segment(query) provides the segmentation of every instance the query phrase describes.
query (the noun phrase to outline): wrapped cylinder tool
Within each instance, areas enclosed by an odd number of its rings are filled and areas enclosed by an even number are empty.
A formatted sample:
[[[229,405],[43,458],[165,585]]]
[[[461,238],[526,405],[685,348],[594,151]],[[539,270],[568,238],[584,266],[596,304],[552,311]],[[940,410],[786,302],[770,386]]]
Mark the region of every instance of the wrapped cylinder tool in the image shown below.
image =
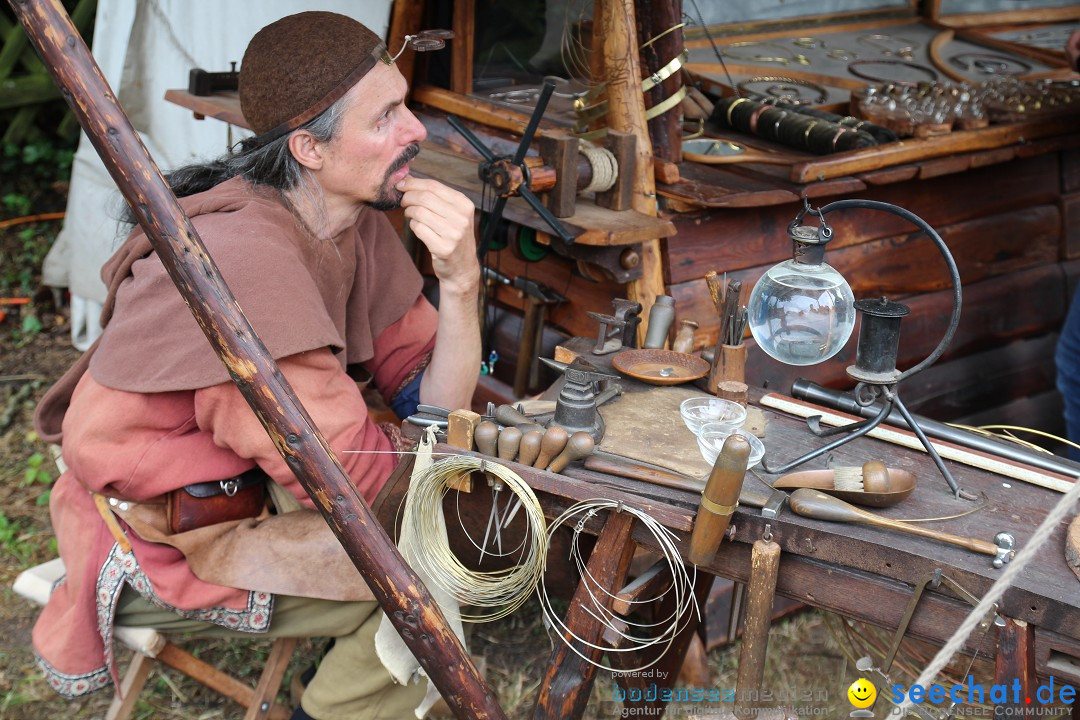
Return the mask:
[[[718,102],[706,126],[714,128],[728,128],[752,134],[787,146],[821,155],[858,149],[877,145],[877,141],[871,134],[822,119],[809,116],[745,98],[727,97]]]
[[[739,435],[733,434],[725,442],[718,456],[702,494],[690,541],[689,560],[695,565],[705,565],[711,562],[728,527],[739,497],[747,467],[750,451],[749,441]]]
[[[872,136],[878,144],[895,142],[899,140],[897,134],[890,129],[849,115],[844,116],[815,109],[810,107],[781,102],[770,103],[780,109],[794,112],[811,117],[832,122],[856,130],[865,132]]]

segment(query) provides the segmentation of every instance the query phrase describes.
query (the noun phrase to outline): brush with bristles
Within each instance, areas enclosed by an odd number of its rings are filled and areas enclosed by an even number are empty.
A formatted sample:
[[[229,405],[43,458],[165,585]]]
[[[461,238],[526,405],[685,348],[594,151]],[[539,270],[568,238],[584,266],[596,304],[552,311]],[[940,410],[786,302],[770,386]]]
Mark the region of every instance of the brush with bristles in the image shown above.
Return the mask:
[[[892,489],[888,470],[884,464],[878,461],[869,461],[860,466],[842,466],[833,468],[834,478],[833,489],[839,491],[879,493],[888,492]]]

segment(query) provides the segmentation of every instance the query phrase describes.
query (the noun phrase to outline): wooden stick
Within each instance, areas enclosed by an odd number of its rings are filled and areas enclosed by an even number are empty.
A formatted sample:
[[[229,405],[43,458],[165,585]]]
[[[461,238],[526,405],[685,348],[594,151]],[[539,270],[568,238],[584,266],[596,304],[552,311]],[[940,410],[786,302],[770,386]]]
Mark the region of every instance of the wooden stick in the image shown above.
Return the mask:
[[[636,544],[630,538],[635,519],[631,514],[610,512],[587,564],[587,577],[583,577],[570,603],[564,624],[575,630],[578,637],[599,646],[605,626],[592,608],[595,601],[611,608],[615,594],[623,584]],[[588,702],[598,667],[587,660],[598,661],[603,654],[601,649],[586,646],[579,641],[566,637],[574,646],[573,650],[566,642],[556,642],[532,715],[535,720],[573,718],[581,717]]]
[[[984,470],[1066,494],[1073,485],[1072,479],[1050,473],[1040,472],[1024,464],[941,441],[930,441],[941,457]],[[863,419],[835,412],[819,406],[774,394],[769,394],[762,397],[759,404],[800,417],[820,416],[822,423],[835,426],[842,426],[862,421]],[[923,452],[926,450],[913,432],[897,428],[880,426],[868,432],[867,436]]]
[[[746,699],[757,696],[763,682],[766,656],[780,559],[780,546],[771,540],[760,539],[754,542],[751,555],[751,568],[747,594],[743,639],[739,659],[736,684],[736,704],[739,708],[748,710],[758,704]],[[736,717],[743,715],[736,710]]]
[[[191,222],[178,203],[111,90],[86,45],[58,0],[22,0],[10,3],[31,40],[108,169],[213,348],[281,454],[337,536],[396,629],[458,717],[505,717],[494,696],[418,576],[412,572],[353,484],[237,304]]]
[[[716,309],[718,316],[722,317],[724,308],[725,285],[723,280],[716,271],[711,270],[706,273],[705,278],[709,291],[712,300]]]

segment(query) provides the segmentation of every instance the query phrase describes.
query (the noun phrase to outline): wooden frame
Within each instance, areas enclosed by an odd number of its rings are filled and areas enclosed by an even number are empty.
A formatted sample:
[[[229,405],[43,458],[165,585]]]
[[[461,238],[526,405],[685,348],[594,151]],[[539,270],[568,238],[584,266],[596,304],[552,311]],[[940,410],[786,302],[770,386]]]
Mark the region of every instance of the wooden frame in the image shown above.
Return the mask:
[[[1047,23],[1080,18],[1080,4],[1074,3],[1063,7],[1055,0],[1042,0],[1043,7],[1031,7],[1021,10],[1010,10],[1004,9],[994,12],[984,12],[978,13],[962,12],[948,13],[950,0],[927,0],[926,11],[928,19],[950,27],[973,27],[1017,23]],[[1039,5],[1041,0],[1031,0],[1027,5]],[[1005,3],[1000,3],[1002,8],[1008,7]]]

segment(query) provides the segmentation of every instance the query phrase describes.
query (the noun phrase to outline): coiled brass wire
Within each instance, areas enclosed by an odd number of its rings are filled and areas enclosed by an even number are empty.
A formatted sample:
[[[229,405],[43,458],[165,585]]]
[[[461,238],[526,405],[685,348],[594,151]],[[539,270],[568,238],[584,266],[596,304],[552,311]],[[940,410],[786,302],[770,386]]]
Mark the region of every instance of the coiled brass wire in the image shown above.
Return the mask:
[[[488,622],[500,619],[510,614],[523,604],[539,583],[545,570],[548,547],[546,522],[538,500],[532,490],[519,475],[502,465],[478,457],[458,455],[437,460],[425,471],[413,478],[409,491],[412,510],[409,529],[419,541],[414,549],[414,561],[421,566],[431,580],[464,605],[493,609],[490,613],[461,614],[461,620],[469,622]],[[443,499],[448,492],[447,481],[458,477],[462,472],[481,470],[493,476],[521,500],[521,509],[525,515],[528,529],[519,546],[507,554],[519,554],[519,564],[505,570],[482,572],[470,570],[456,556],[445,539],[443,509]],[[469,535],[470,541],[479,549],[479,544]]]
[[[700,613],[693,591],[696,578],[696,567],[692,576],[684,564],[674,543],[675,535],[643,511],[612,500],[596,499],[580,502],[569,508],[551,524],[549,534],[579,515],[570,554],[590,595],[584,610],[621,640],[612,646],[594,644],[579,636],[554,611],[542,580],[537,592],[545,618],[561,641],[572,651],[587,662],[603,670],[629,673],[642,671],[658,663],[681,631],[695,615],[700,619]],[[578,540],[586,522],[598,513],[605,510],[631,513],[655,539],[670,570],[673,583],[656,597],[633,600],[632,604],[646,605],[656,603],[669,593],[673,594],[672,611],[668,616],[651,623],[633,622],[617,615],[608,607],[615,596],[592,577],[581,555]],[[635,668],[610,666],[593,659],[578,648],[577,644],[607,654],[639,652],[647,647],[663,645],[662,649],[653,660]],[[655,633],[651,636],[640,636],[629,631],[631,627]]]

